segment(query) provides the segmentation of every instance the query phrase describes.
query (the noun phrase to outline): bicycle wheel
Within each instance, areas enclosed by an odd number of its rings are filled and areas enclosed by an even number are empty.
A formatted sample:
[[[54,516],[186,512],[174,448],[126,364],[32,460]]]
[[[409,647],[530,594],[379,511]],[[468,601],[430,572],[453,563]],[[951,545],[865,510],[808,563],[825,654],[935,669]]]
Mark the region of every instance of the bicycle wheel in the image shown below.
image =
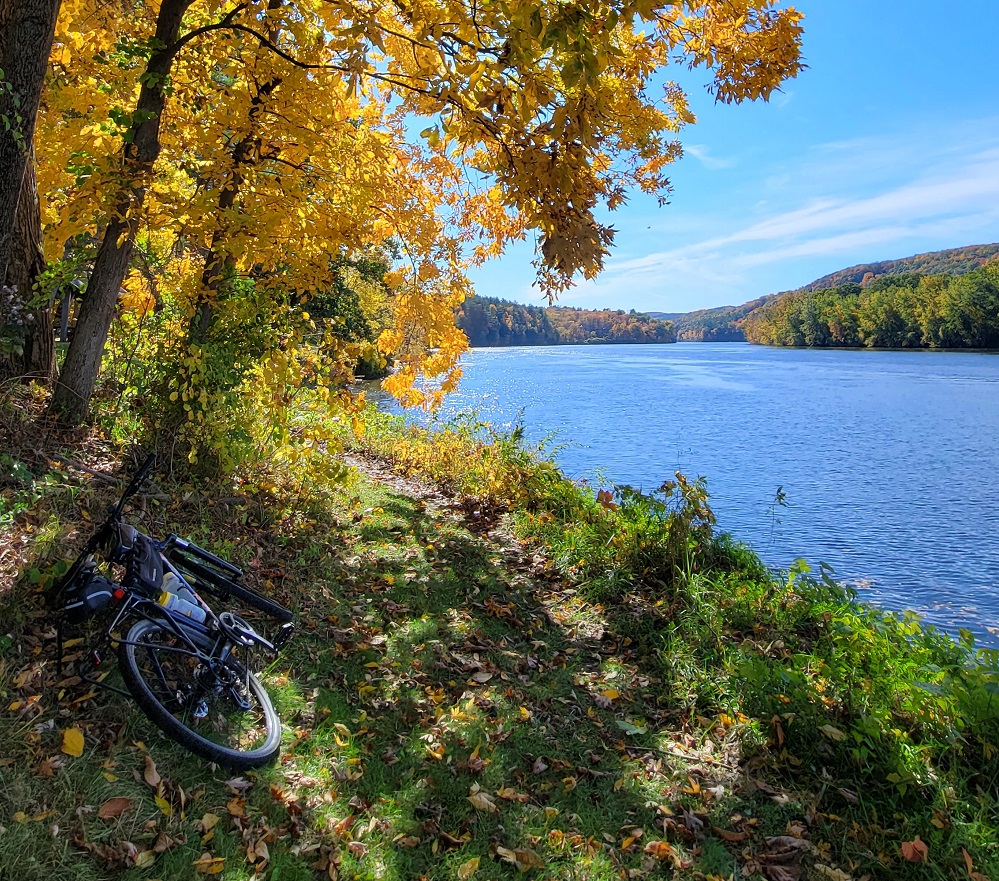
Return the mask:
[[[124,682],[144,713],[169,737],[194,753],[233,770],[240,771],[260,766],[272,760],[279,752],[281,733],[280,722],[268,695],[258,679],[235,658],[212,662],[187,650],[186,644],[171,631],[154,621],[142,620],[131,627],[125,640],[119,644],[119,661]]]

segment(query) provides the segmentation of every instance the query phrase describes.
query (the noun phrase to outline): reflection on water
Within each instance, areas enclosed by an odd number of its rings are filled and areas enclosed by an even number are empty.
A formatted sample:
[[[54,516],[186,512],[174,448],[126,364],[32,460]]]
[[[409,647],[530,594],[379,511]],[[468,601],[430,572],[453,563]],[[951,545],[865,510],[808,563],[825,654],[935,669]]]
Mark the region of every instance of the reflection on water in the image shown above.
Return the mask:
[[[972,353],[886,352],[770,349],[740,344],[688,344],[664,346],[591,346],[475,350],[467,356],[461,389],[446,404],[447,414],[477,412],[481,419],[504,425],[521,418],[529,438],[537,441],[554,433],[557,460],[572,478],[655,488],[678,467],[692,476],[706,475],[720,527],[753,546],[772,565],[784,567],[797,557],[832,564],[840,577],[870,585],[860,595],[893,609],[914,608],[949,631],[964,626],[987,638],[987,627],[999,628],[999,356]],[[778,486],[787,494],[789,508],[773,504]]]

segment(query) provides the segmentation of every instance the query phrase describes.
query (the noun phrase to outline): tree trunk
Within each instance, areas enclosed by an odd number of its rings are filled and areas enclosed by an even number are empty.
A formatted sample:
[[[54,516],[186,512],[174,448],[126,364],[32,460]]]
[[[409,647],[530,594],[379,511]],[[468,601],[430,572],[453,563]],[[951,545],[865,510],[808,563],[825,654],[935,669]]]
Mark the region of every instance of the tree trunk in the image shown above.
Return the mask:
[[[6,353],[0,356],[0,377],[33,375],[46,380],[51,378],[54,350],[50,308],[31,309],[34,283],[45,265],[41,249],[41,226],[32,152],[31,148],[42,90],[61,0],[0,0],[0,176],[0,291],[4,295],[0,307],[0,331],[6,339]]]
[[[37,303],[34,284],[45,267],[42,245],[42,231],[33,157],[30,155],[25,171],[13,227],[13,243],[7,267],[7,285],[17,290],[13,298],[18,314],[18,327],[7,327],[7,336],[18,343],[19,354],[11,353],[0,360],[0,378],[21,377],[51,382],[54,366],[54,339],[51,302]]]
[[[160,151],[160,123],[166,99],[166,88],[184,16],[194,0],[163,0],[158,14],[154,45],[160,47],[150,57],[142,82],[131,132],[122,160],[123,174],[128,183],[116,203],[101,241],[62,373],[57,383],[50,409],[56,415],[70,422],[80,422],[86,417],[120,289],[129,268],[148,181]]]
[[[37,114],[61,0],[0,0],[0,69],[3,73],[0,83],[0,286],[5,282],[11,252],[14,247],[15,221],[30,146],[33,140]]]

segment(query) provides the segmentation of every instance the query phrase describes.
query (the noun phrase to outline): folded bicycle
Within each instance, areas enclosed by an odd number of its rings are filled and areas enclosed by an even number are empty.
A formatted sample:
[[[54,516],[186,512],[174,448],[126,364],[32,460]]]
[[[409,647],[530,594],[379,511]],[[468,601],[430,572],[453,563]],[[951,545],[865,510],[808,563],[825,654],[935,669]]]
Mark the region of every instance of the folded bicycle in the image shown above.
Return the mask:
[[[126,502],[140,490],[154,468],[155,456],[147,458],[63,578],[53,588],[52,605],[56,612],[59,667],[63,665],[64,632],[103,615],[96,637],[82,654],[81,679],[133,698],[142,710],[166,735],[195,754],[240,772],[266,763],[279,753],[281,723],[254,669],[261,655],[276,656],[294,631],[293,612],[244,584],[240,568],[173,534],[158,542],[123,520]],[[281,623],[272,639],[265,638],[244,618],[230,610],[215,613],[204,596],[224,601],[236,599]],[[96,672],[110,650],[116,651],[126,692],[107,683],[107,675]]]

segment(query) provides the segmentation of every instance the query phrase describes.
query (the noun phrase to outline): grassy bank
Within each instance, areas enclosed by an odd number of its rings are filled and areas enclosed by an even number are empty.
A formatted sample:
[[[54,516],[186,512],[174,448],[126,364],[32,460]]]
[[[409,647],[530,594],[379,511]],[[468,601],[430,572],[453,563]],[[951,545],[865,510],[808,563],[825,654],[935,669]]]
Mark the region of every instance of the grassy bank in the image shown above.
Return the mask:
[[[245,565],[254,584],[297,609],[303,630],[265,677],[286,726],[280,763],[235,780],[172,746],[129,702],[55,678],[51,625],[40,594],[116,493],[113,483],[69,463],[106,475],[116,467],[121,452],[92,435],[59,436],[8,410],[4,416],[0,531],[3,625],[0,631],[0,878],[192,878],[588,878],[956,878],[999,877],[996,823],[999,798],[999,679],[996,653],[977,652],[917,624],[860,606],[822,571],[773,577],[750,552],[716,534],[704,487],[677,477],[656,494],[600,493],[577,487],[510,437],[486,439],[472,427],[426,435],[373,413],[347,460],[358,470],[350,483],[288,487],[284,481],[210,487],[159,482],[170,502],[149,501],[135,516],[151,533],[182,532]],[[67,729],[83,733],[82,756],[65,753]]]

